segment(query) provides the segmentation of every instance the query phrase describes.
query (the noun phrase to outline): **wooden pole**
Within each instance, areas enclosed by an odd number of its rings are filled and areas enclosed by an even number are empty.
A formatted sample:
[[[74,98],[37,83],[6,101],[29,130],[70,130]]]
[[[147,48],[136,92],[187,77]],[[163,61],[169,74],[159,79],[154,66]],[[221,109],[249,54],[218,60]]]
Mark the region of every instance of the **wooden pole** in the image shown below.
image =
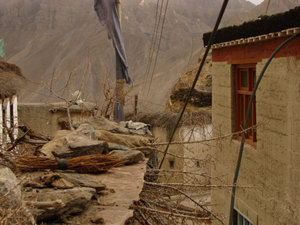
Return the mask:
[[[138,95],[135,95],[135,99],[134,108],[134,112],[135,120],[138,112]]]
[[[121,0],[115,0],[116,4],[116,6],[119,18],[120,23],[121,25]]]
[[[120,99],[120,103],[123,109],[123,114],[124,112],[125,99],[124,92],[124,87],[125,79],[121,78],[123,79],[117,79],[116,82],[116,89],[117,91],[116,96],[117,100],[118,98]],[[120,23],[120,27],[121,25],[121,0],[115,0],[116,7]],[[124,114],[122,117],[124,118]]]

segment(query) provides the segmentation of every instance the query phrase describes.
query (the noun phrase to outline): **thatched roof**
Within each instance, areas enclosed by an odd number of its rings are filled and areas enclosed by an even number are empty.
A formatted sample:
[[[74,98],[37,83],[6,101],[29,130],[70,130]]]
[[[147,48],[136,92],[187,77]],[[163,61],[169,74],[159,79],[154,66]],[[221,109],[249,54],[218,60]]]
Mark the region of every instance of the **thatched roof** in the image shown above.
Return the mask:
[[[19,67],[13,64],[8,63],[6,62],[0,61],[0,95],[6,97],[13,95],[19,92],[19,91],[25,84],[25,79]]]
[[[263,16],[262,18],[252,21],[246,22],[238,26],[225,27],[218,30],[216,36],[215,40],[213,44],[221,43],[239,39],[252,37],[266,34],[270,33],[279,32],[291,28],[300,27],[300,6],[290,10],[286,12],[269,16]],[[207,46],[210,38],[211,32],[203,34],[204,45]]]
[[[161,127],[169,129],[173,129],[176,124],[179,117],[179,113],[167,112],[160,112],[158,113],[140,113],[135,117],[132,115],[128,115],[126,116],[126,120],[132,120],[142,122],[148,124],[149,124],[153,127]],[[182,120],[180,124],[181,128],[183,126],[200,125],[198,126],[204,125],[211,124],[211,111],[209,110],[202,110],[204,111],[196,112],[186,112],[184,115]]]

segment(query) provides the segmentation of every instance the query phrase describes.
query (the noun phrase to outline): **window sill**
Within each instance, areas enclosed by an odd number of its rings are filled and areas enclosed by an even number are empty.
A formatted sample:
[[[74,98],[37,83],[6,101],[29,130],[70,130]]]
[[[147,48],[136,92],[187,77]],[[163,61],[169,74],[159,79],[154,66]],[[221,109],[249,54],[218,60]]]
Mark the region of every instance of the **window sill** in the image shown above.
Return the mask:
[[[245,143],[251,146],[256,149],[257,142],[256,141],[254,142],[253,140],[249,139],[245,139]],[[241,142],[242,138],[242,136],[238,136],[238,138],[237,136],[235,140],[238,140],[236,141]]]

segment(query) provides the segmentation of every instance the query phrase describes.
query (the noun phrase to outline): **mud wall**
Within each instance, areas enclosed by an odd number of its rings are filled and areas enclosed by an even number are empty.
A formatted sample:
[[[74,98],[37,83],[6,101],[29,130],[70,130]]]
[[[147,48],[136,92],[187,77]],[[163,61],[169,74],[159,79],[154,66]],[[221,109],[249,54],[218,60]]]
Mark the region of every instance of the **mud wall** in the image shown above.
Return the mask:
[[[293,225],[300,224],[300,191],[299,187],[300,175],[300,105],[300,61],[298,57],[292,56],[274,58],[267,71],[256,94],[256,113],[258,126],[257,131],[257,141],[256,146],[245,144],[245,148],[238,181],[238,185],[253,186],[255,188],[237,188],[235,208],[251,221],[255,225],[279,225],[286,224]],[[232,65],[227,62],[213,62],[213,98],[212,102],[213,132],[214,136],[229,134],[235,130],[234,119],[235,115],[233,77]],[[220,176],[226,183],[232,183],[240,145],[240,141],[234,138],[221,140],[214,149],[214,155],[218,163],[212,169],[212,176]],[[212,190],[212,202],[218,204],[213,207],[213,211],[229,216],[230,199],[231,195],[230,189],[224,190]],[[256,74],[259,75],[267,59],[260,59],[256,65]],[[224,224],[228,223],[227,217]]]
[[[65,103],[55,103],[51,104],[37,103],[22,103],[18,105],[19,123],[27,126],[36,132],[48,136],[54,136],[55,132],[63,128],[59,122],[67,118],[67,113],[65,109]],[[95,108],[94,104],[88,104],[88,107],[72,106],[71,105],[70,112],[73,123],[77,123],[93,115],[96,108]]]

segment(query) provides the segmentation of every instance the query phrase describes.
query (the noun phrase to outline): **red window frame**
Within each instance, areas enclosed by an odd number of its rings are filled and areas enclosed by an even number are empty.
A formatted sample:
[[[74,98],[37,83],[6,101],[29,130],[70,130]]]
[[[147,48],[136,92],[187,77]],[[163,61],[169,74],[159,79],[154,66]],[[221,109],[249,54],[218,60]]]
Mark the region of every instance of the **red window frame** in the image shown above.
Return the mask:
[[[256,80],[256,64],[246,64],[242,65],[235,65],[235,102],[236,110],[235,108],[236,115],[236,119],[235,123],[236,131],[238,132],[243,130],[243,126],[247,111],[250,100],[251,95],[253,91]],[[256,121],[256,103],[255,98],[252,104],[252,109],[247,128],[253,127],[246,132],[246,142],[254,144],[257,141],[256,136],[256,127],[255,129]],[[238,137],[239,138],[243,137],[241,133]]]

